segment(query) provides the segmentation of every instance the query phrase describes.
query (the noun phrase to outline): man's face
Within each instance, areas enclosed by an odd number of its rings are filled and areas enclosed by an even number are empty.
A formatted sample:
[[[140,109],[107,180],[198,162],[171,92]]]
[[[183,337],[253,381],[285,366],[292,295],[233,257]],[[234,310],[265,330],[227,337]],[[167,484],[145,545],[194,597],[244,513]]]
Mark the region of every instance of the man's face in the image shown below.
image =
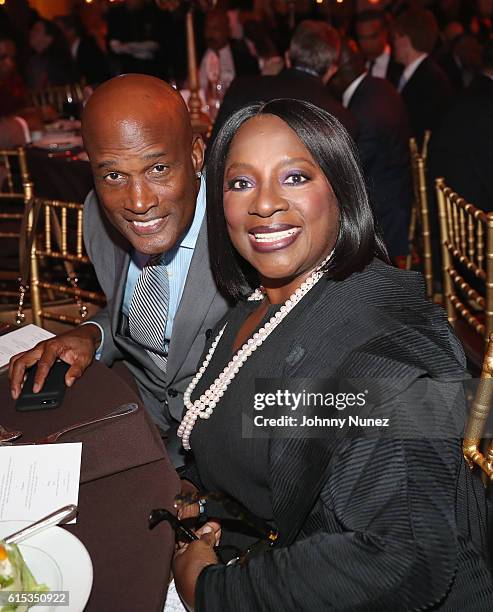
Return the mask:
[[[205,35],[207,46],[214,51],[218,51],[228,44],[230,35],[228,19],[226,15],[212,15],[207,18],[205,29]]]
[[[125,237],[137,251],[151,255],[159,254],[172,249],[192,223],[199,183],[195,173],[201,169],[203,161],[203,142],[198,136],[192,142],[179,114],[171,113],[167,116],[160,116],[150,112],[144,112],[136,117],[109,117],[107,122],[95,127],[85,140],[94,176],[97,194],[107,216],[111,222]]]
[[[0,41],[0,78],[6,78],[14,71],[15,67],[15,47],[13,42],[9,40]]]
[[[377,58],[383,51],[387,43],[388,37],[387,31],[379,20],[373,20],[368,22],[356,23],[356,31],[359,45],[363,54],[367,60],[371,61]]]

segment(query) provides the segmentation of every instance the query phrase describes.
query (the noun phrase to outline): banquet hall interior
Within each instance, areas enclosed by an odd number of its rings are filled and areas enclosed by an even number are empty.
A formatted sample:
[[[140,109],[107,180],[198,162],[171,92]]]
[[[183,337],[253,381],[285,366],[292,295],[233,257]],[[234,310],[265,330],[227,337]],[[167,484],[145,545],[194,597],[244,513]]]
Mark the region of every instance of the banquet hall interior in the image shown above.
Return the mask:
[[[465,436],[464,453],[470,466],[482,474],[485,485],[493,478],[493,445],[489,447],[487,417],[493,393],[485,384],[493,375],[493,88],[493,0],[0,0],[0,345],[19,330],[31,328],[30,345],[15,345],[25,351],[38,341],[81,327],[113,300],[86,252],[84,203],[95,186],[91,164],[80,132],[83,109],[107,81],[128,73],[152,76],[171,85],[186,102],[193,130],[205,143],[205,172],[208,152],[230,117],[244,105],[286,97],[305,100],[336,116],[354,141],[377,228],[393,266],[422,274],[422,289],[429,301],[441,307],[464,350],[469,375],[481,385]],[[107,444],[115,452],[110,466],[86,465],[82,480],[87,491],[108,479],[109,494],[125,504],[123,496],[138,495],[138,481],[150,483],[162,463],[170,471],[160,440],[153,437],[147,417],[131,415],[134,430],[123,429],[90,441],[99,452]],[[92,392],[103,393],[113,408],[132,399],[137,389],[126,373],[111,372],[108,379],[99,369],[91,374],[91,389],[79,390],[80,414],[63,424],[84,420],[83,406],[92,404]],[[9,420],[35,440],[61,427],[48,410],[47,424],[30,430],[26,412]],[[109,610],[109,596],[96,581],[88,610]],[[0,363],[0,392],[10,399],[7,360]],[[128,529],[124,539],[129,545],[137,535],[131,523],[136,507],[118,527]],[[112,580],[110,553],[98,552],[97,562]],[[98,548],[95,534],[74,532],[90,547]],[[157,610],[165,595],[162,585],[153,595]],[[151,484],[143,506],[154,504]],[[88,496],[80,516],[91,516]],[[116,439],[120,433],[128,447],[126,455]],[[176,489],[175,475],[169,472],[170,492]],[[98,418],[109,410],[93,410],[89,417]],[[490,514],[493,518],[493,493],[489,492]],[[109,499],[101,514],[112,512]],[[493,556],[493,532],[490,527],[490,547]],[[9,423],[0,410],[0,423]]]

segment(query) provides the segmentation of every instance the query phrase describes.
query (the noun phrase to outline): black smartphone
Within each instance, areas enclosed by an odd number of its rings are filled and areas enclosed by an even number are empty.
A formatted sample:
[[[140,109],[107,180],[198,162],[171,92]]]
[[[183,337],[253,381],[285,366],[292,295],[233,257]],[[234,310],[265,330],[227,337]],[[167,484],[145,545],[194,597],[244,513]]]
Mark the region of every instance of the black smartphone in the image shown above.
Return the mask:
[[[56,408],[60,406],[63,400],[66,388],[65,383],[65,375],[70,367],[70,365],[58,360],[52,367],[40,392],[36,393],[33,392],[33,384],[37,366],[33,366],[26,371],[27,376],[15,407],[19,411],[32,411]]]

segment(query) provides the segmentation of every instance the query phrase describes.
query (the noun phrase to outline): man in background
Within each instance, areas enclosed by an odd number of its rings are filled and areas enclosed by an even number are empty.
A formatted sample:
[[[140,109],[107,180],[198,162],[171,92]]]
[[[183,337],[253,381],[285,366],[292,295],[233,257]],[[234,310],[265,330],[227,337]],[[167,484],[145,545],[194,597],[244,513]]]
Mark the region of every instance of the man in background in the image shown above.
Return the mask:
[[[211,9],[206,16],[204,34],[207,47],[200,65],[200,85],[205,92],[211,84],[220,83],[223,92],[227,90],[232,81],[237,77],[256,75],[260,73],[257,60],[250,52],[244,40],[231,38],[230,21],[227,13],[218,9]]]
[[[430,56],[438,37],[438,25],[431,11],[420,9],[406,11],[396,19],[393,29],[393,38],[395,59],[405,67],[399,81],[398,90],[401,94],[406,105],[410,119],[412,135],[418,139],[418,143],[422,143],[425,130],[434,131],[438,126],[443,115],[449,107],[451,92],[450,84],[445,74]]]
[[[94,39],[86,34],[81,22],[77,17],[64,15],[57,17],[54,20],[61,30],[69,47],[71,55],[75,63],[79,79],[84,80],[85,84],[90,85],[98,84],[108,80],[111,76],[111,72],[108,58],[105,54],[99,47]]]
[[[396,88],[398,86],[399,80],[402,73],[403,67],[395,61],[390,44],[390,35],[388,22],[388,18],[384,12],[374,9],[369,9],[356,15],[355,24],[356,33],[359,46],[366,60],[366,69],[371,76],[388,79]]]
[[[243,106],[258,101],[267,101],[277,98],[292,98],[304,100],[322,108],[336,117],[354,138],[357,130],[355,119],[330,92],[326,84],[337,69],[340,47],[340,38],[338,32],[330,26],[322,22],[308,20],[301,23],[294,32],[288,53],[289,67],[274,76],[264,76],[236,79],[227,92],[214,125],[211,142],[227,118]]]
[[[343,105],[352,112],[358,123],[358,136],[356,141],[367,186],[377,222],[382,232],[390,256],[394,261],[399,257],[407,255],[409,251],[408,230],[412,200],[412,191],[409,149],[409,123],[404,103],[395,89],[387,80],[371,76],[365,69],[365,60],[361,54],[345,42],[342,47],[338,70],[331,82],[337,89],[342,98]]]

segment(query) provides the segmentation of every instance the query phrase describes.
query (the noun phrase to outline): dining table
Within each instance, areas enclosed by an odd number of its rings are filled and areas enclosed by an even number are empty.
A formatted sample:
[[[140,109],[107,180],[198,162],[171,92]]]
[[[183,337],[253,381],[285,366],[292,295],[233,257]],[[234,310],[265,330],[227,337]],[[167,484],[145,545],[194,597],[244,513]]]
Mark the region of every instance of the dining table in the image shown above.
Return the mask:
[[[26,158],[31,179],[34,185],[34,191],[35,197],[72,202],[83,203],[89,192],[93,187],[93,177],[89,161],[80,158],[81,148],[77,147],[71,150],[58,151],[41,148],[33,145],[26,148]]]
[[[68,426],[103,416],[125,403],[136,402],[139,408],[130,414],[68,432],[59,438],[59,443],[82,442],[82,453],[77,523],[62,526],[77,537],[86,547],[93,563],[93,582],[91,594],[84,610],[91,612],[114,610],[121,612],[163,612],[175,539],[170,527],[165,521],[151,531],[148,527],[148,518],[151,510],[157,508],[173,509],[173,500],[179,489],[179,479],[170,461],[157,428],[152,422],[135,390],[116,372],[99,362],[94,362],[66,393],[60,408],[25,412],[18,412],[10,395],[7,372],[0,375],[0,422],[5,428],[24,432],[18,442],[32,442]]]

